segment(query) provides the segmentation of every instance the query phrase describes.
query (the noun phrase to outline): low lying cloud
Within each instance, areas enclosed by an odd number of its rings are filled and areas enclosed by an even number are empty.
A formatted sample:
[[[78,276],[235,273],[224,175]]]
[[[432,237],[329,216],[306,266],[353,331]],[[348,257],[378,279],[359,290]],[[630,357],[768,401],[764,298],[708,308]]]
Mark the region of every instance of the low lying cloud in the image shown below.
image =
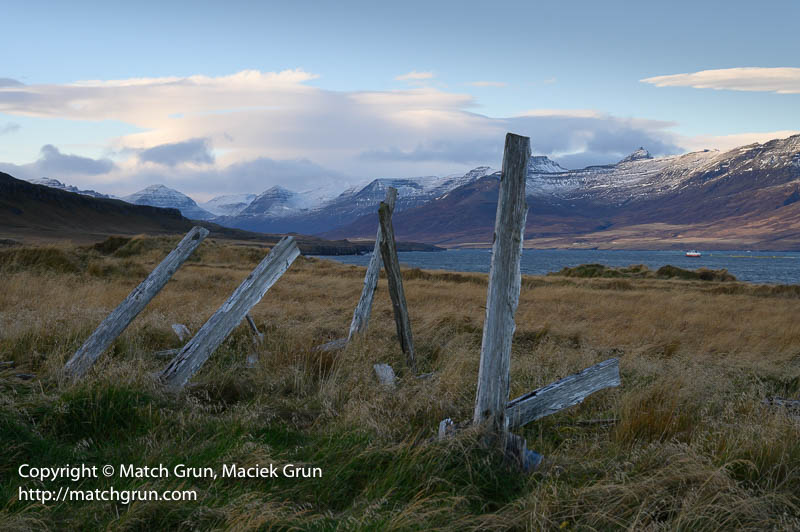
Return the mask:
[[[34,162],[23,165],[16,165],[8,163],[0,163],[0,170],[22,179],[32,179],[44,177],[60,178],[58,176],[98,176],[110,173],[117,168],[114,162],[106,158],[97,159],[62,153],[57,147],[48,144],[41,148],[40,157]]]
[[[172,167],[182,163],[201,164],[214,164],[214,158],[211,153],[209,140],[205,138],[197,138],[179,142],[163,144],[142,150],[138,155],[140,161],[160,164]]]
[[[782,67],[774,68],[752,67],[737,68],[706,70],[693,73],[685,73],[652,77],[640,80],[641,82],[653,84],[658,87],[682,87],[705,88],[720,90],[753,91],[761,91],[785,94],[800,94],[800,68]]]

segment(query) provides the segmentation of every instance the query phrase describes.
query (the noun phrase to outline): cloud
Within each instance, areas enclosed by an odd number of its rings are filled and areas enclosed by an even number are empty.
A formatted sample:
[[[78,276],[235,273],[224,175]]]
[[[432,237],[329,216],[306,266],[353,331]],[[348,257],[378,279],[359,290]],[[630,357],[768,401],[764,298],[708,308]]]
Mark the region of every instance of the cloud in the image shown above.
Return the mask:
[[[777,68],[744,67],[740,68],[719,69],[646,78],[639,81],[662,87],[681,87],[708,88],[718,90],[755,91],[774,92],[784,94],[800,94],[800,68],[781,67]]]
[[[434,72],[429,71],[418,72],[414,70],[405,74],[395,77],[395,80],[402,81],[417,81],[433,79],[434,77]]]
[[[116,161],[66,155],[53,148],[29,165],[3,167],[33,177],[70,175],[70,184],[119,195],[135,191],[151,183],[161,183],[195,195],[237,192],[260,192],[276,184],[292,189],[328,186],[341,188],[378,177],[451,174],[484,164],[500,166],[504,136],[509,131],[530,136],[534,153],[548,155],[573,167],[614,162],[643,145],[655,155],[683,152],[691,140],[672,133],[673,122],[615,116],[592,109],[534,109],[514,117],[492,117],[479,114],[474,96],[430,87],[383,91],[331,91],[305,84],[317,76],[299,69],[274,72],[245,71],[221,77],[196,76],[87,81],[64,85],[28,85],[0,87],[0,113],[88,121],[117,120],[136,127],[139,132],[108,140],[107,148]]]
[[[700,151],[704,149],[717,149],[721,151],[725,151],[749,144],[758,143],[763,143],[775,139],[782,139],[793,135],[800,134],[800,130],[781,130],[769,132],[753,132],[719,136],[703,135],[691,137],[681,137],[679,141],[681,146],[688,151]]]
[[[18,123],[10,122],[4,125],[0,125],[0,135],[12,133],[17,131],[22,128]]]
[[[63,154],[57,147],[48,144],[41,148],[40,157],[34,162],[23,165],[16,165],[8,163],[0,163],[0,170],[22,179],[30,179],[44,177],[59,178],[65,176],[98,176],[109,173],[117,168],[113,161],[104,158],[96,159],[69,154]]]
[[[48,144],[42,147],[41,152],[41,157],[36,163],[39,170],[45,173],[56,174],[79,174],[96,175],[108,173],[114,168],[114,163],[108,159],[94,159],[75,155],[63,154],[54,146]]]
[[[8,87],[21,86],[24,84],[16,80],[9,78],[0,78],[0,87]]]
[[[473,81],[466,84],[477,87],[504,87],[508,84],[504,82],[493,81]]]
[[[172,143],[163,144],[140,151],[138,155],[140,161],[145,162],[150,162],[173,167],[182,163],[205,164],[214,164],[214,158],[210,151],[210,144],[208,138],[195,138],[184,141]]]

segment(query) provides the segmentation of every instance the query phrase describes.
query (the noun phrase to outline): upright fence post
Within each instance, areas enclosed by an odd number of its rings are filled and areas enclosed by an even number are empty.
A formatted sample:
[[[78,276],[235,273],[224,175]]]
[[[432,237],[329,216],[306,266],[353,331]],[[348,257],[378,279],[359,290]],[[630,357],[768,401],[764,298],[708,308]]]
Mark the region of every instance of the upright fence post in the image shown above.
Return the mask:
[[[179,389],[196,373],[236,326],[243,320],[253,306],[257,304],[269,289],[283,274],[300,254],[293,237],[284,237],[240,285],[222,306],[218,309],[166,367],[161,374],[162,381],[170,388]]]
[[[473,421],[475,425],[487,424],[490,431],[501,435],[507,430],[506,407],[509,397],[509,382],[511,343],[515,328],[514,317],[519,299],[521,281],[520,264],[527,211],[525,188],[530,152],[529,138],[509,133],[506,137],[496,217],[492,255],[487,296],[486,315],[483,332],[476,400]]]
[[[406,355],[407,365],[416,373],[416,364],[410,323],[397,253],[392,222],[392,211],[387,203],[381,202],[379,209],[379,220],[382,233],[381,244],[381,253],[387,278],[394,313],[397,332],[402,349]]]
[[[206,228],[196,226],[191,229],[175,248],[150,274],[147,278],[134,289],[105,319],[66,364],[63,370],[72,377],[81,377],[87,372],[100,356],[127,327],[149,302],[165,285],[177,270],[200,244],[210,232]]]
[[[383,234],[379,223],[373,252],[365,276],[361,296],[354,312],[347,340],[349,342],[355,334],[361,334],[366,330],[370,316],[374,294],[376,290],[381,266],[381,242],[383,238]],[[397,196],[397,189],[393,187],[387,187],[385,203],[389,208],[390,216],[393,211]]]

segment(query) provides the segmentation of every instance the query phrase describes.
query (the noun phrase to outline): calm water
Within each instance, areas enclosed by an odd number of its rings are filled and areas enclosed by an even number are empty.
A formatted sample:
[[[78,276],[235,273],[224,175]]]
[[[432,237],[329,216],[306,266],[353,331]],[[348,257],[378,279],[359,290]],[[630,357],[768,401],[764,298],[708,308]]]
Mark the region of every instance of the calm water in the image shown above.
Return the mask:
[[[627,266],[633,264],[644,264],[654,270],[667,264],[689,269],[704,267],[711,269],[726,269],[740,280],[758,283],[800,284],[800,252],[764,252],[726,251],[704,252],[701,258],[686,258],[683,251],[578,250],[524,250],[521,262],[521,270],[523,274],[541,275],[586,263],[598,263],[610,266]],[[400,262],[404,265],[426,269],[437,269],[472,272],[488,272],[492,250],[449,250],[444,252],[399,252]],[[345,263],[366,266],[371,258],[367,255],[353,256],[319,257]]]

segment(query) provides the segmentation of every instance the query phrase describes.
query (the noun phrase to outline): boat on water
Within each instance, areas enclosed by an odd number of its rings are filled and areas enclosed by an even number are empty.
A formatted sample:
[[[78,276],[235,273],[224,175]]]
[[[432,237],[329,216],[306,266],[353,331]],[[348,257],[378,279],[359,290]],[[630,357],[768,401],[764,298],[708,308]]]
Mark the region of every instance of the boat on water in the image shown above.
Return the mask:
[[[687,257],[700,257],[702,256],[701,252],[700,252],[696,250],[690,250],[685,253],[686,258]]]

